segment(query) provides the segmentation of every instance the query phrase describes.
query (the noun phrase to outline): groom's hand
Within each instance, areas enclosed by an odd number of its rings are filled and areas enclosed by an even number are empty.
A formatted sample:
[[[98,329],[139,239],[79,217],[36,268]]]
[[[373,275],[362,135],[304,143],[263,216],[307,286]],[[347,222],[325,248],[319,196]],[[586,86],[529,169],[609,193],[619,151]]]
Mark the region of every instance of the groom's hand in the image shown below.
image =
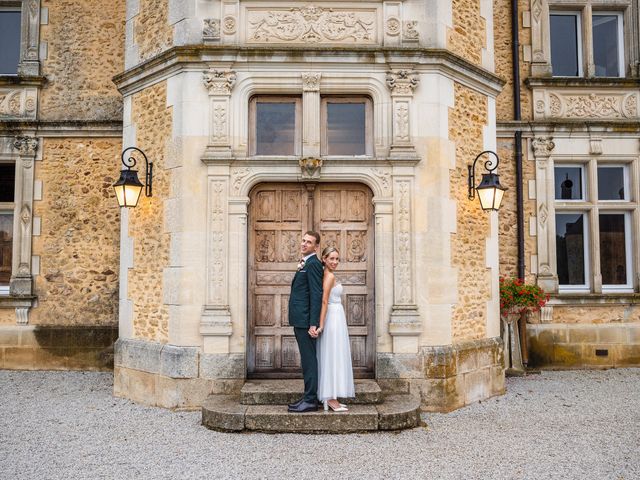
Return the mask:
[[[316,326],[311,326],[309,330],[309,335],[313,338],[317,338],[318,336],[318,334]]]

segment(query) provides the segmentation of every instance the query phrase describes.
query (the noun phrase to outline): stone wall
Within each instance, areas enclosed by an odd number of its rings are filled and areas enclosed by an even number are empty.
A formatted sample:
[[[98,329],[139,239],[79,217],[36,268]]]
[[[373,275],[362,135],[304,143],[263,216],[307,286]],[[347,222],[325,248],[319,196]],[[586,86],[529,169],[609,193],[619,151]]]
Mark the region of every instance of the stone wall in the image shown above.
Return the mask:
[[[129,216],[129,236],[133,238],[134,253],[134,268],[129,270],[129,291],[127,296],[132,300],[134,313],[134,336],[161,342],[166,342],[168,331],[168,310],[163,293],[163,270],[169,263],[169,236],[165,228],[165,200],[169,195],[171,171],[166,169],[165,156],[165,145],[172,135],[172,109],[167,107],[166,82],[161,82],[134,95],[132,102],[132,123],[135,127],[137,136],[136,146],[142,149],[153,162],[153,197],[145,197],[143,192],[137,207]],[[144,171],[142,164],[139,170]]]
[[[33,254],[40,259],[40,274],[35,276],[35,293],[38,298],[37,306],[31,309],[29,323],[35,325],[117,325],[119,242],[119,210],[112,187],[118,176],[121,140],[108,138],[78,139],[46,138],[43,142],[43,161],[36,162],[35,179],[42,182],[42,199],[34,202],[34,217],[40,219],[40,234],[33,237]]]
[[[482,66],[482,49],[486,47],[486,20],[480,16],[480,0],[452,0],[453,28],[448,30],[447,41],[447,48],[454,53],[477,65]]]
[[[48,23],[41,26],[41,41],[47,45],[47,57],[43,62],[42,73],[48,79],[42,90],[39,114],[43,120],[122,120],[122,99],[111,79],[124,68],[124,34],[125,0],[114,0],[107,2],[92,0],[43,0],[42,6],[48,8]]]
[[[498,121],[514,120],[513,101],[513,66],[511,34],[511,0],[494,0],[494,26],[495,60],[496,74],[506,81],[502,91],[497,98],[496,111]],[[531,108],[532,98],[531,92],[524,84],[524,80],[530,75],[530,63],[525,61],[523,47],[528,48],[531,44],[531,29],[522,27],[523,13],[528,13],[530,6],[530,0],[519,0],[519,41],[521,46],[520,53],[521,105],[521,113],[523,119],[531,118],[532,112]]]
[[[517,277],[517,253],[517,230],[515,161],[514,138],[498,138],[497,152],[501,160],[499,171],[501,184],[509,189],[503,199],[502,207],[499,211],[499,239],[500,275],[504,277]],[[529,155],[526,141],[523,141],[523,179],[525,262],[525,278],[527,282],[535,283],[537,277],[532,272],[532,255],[536,255],[537,249],[535,231],[535,200],[530,199],[530,193],[535,194],[529,191],[530,187],[529,180],[535,179],[535,161],[528,159]]]
[[[169,11],[169,0],[140,0],[139,12],[134,21],[134,42],[137,46],[138,50],[138,57],[141,62],[150,58],[173,46],[173,27],[169,25],[168,19]]]
[[[486,303],[491,297],[490,284],[490,273],[486,265],[485,239],[490,236],[489,215],[482,211],[477,199],[469,199],[466,187],[467,181],[467,166],[483,148],[483,132],[488,116],[487,97],[455,83],[455,107],[449,110],[449,138],[456,144],[456,168],[451,173],[450,197],[457,202],[457,232],[451,235],[451,245],[452,265],[458,270],[458,301],[452,309],[452,334],[454,342],[482,338],[486,337],[486,326],[487,318]]]

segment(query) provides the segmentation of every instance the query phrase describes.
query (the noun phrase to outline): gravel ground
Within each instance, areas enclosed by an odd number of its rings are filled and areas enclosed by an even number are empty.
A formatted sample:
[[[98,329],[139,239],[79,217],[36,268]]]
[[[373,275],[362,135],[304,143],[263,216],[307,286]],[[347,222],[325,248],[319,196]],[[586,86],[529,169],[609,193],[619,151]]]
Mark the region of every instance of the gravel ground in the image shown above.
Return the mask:
[[[26,372],[0,371],[0,478],[4,479],[237,478],[298,478],[375,479],[379,478],[426,479],[640,479],[640,368],[600,371],[545,372],[540,375],[508,379],[508,394],[447,414],[424,414],[426,427],[403,432],[329,436],[313,435],[221,434],[201,427],[199,412],[176,412],[141,406],[112,396],[112,374],[84,372]]]

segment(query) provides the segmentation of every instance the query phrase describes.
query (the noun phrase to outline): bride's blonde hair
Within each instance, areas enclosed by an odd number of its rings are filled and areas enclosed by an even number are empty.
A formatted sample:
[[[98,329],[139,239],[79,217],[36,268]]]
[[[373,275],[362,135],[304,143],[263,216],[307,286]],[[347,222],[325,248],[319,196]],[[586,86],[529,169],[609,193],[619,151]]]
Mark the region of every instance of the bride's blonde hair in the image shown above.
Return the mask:
[[[321,254],[322,263],[324,266],[324,258],[325,258],[330,254],[334,252],[337,252],[339,255],[339,253],[338,249],[334,246],[328,246],[324,248]]]

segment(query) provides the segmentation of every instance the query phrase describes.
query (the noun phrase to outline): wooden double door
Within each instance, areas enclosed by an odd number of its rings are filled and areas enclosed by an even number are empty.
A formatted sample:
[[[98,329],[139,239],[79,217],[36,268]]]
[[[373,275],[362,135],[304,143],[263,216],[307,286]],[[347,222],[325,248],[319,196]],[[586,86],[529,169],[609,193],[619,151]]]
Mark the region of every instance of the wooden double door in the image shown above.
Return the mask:
[[[321,244],[318,253],[331,244],[339,249],[341,262],[336,272],[337,279],[344,287],[342,302],[345,310],[350,338],[352,360],[355,378],[373,378],[375,361],[374,252],[372,193],[366,186],[359,184],[284,183],[259,185],[252,190],[250,197],[250,214],[248,264],[249,268],[248,331],[248,377],[253,378],[295,378],[301,376],[299,354],[292,327],[288,323],[288,304],[291,283],[299,261],[301,240],[305,231],[314,230],[321,234]]]

